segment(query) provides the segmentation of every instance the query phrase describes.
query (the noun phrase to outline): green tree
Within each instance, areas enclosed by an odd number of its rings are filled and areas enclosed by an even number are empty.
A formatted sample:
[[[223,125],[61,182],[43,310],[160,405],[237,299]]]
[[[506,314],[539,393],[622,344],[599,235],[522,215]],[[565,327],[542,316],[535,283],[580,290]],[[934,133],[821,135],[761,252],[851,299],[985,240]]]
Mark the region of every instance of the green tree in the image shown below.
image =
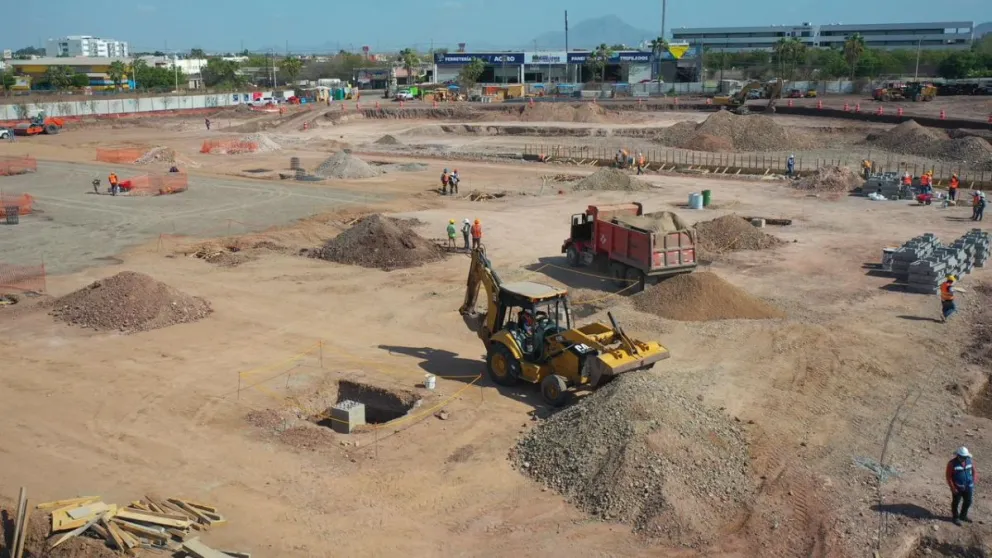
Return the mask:
[[[414,77],[413,73],[415,68],[419,67],[421,62],[418,54],[410,48],[405,48],[398,53],[398,60],[403,66],[407,73],[409,82],[412,83]]]
[[[66,66],[60,66],[49,66],[45,73],[45,79],[51,87],[59,91],[63,91],[69,88],[72,84],[72,79],[73,73],[71,69]]]
[[[108,76],[114,84],[117,89],[120,89],[128,70],[127,66],[123,61],[117,60],[112,62],[108,71]]]
[[[72,87],[78,88],[82,88],[90,86],[90,80],[88,75],[84,73],[80,73],[74,73],[71,78],[71,83]]]
[[[201,71],[201,75],[204,81],[205,86],[209,87],[230,88],[240,87],[245,81],[244,77],[239,73],[240,66],[237,62],[216,58],[208,59],[207,65]]]
[[[844,57],[850,69],[850,78],[853,84],[856,69],[859,61],[866,51],[866,47],[864,39],[859,33],[855,33],[846,39],[843,47]]]
[[[789,42],[789,51],[791,67],[789,75],[790,75],[790,79],[795,79],[796,67],[806,64],[808,57],[808,49],[806,44],[798,37],[792,37]]]
[[[284,73],[291,84],[295,82],[301,71],[303,66],[303,61],[296,57],[290,57],[282,60],[279,65],[279,70]]]
[[[192,48],[189,53],[189,57],[193,59],[204,59],[207,57],[203,49],[197,48]]]
[[[131,78],[135,83],[136,88],[146,89],[147,87],[144,81],[146,78],[149,70],[149,66],[145,60],[140,58],[136,58],[131,63],[128,71]]]
[[[973,52],[969,51],[957,51],[948,55],[938,66],[938,75],[943,78],[948,79],[960,79],[968,77],[976,68],[977,59]]]
[[[464,89],[469,89],[475,85],[484,73],[485,69],[485,64],[483,60],[478,58],[473,58],[469,64],[463,66],[458,76],[458,81]]]
[[[2,86],[6,96],[9,96],[11,91],[16,84],[16,79],[14,74],[12,70],[8,70],[0,73],[0,86]]]
[[[659,90],[662,82],[661,62],[661,58],[668,49],[668,44],[663,37],[658,37],[650,41],[652,55],[655,60],[657,68],[657,81],[659,85]]]
[[[592,68],[600,73],[601,80],[600,81],[605,84],[605,71],[610,59],[614,54],[614,50],[606,44],[602,43],[592,52],[589,58],[589,63]]]
[[[784,76],[785,61],[789,56],[790,44],[788,38],[782,37],[773,45],[772,50],[773,59],[778,69],[778,73],[780,76]]]

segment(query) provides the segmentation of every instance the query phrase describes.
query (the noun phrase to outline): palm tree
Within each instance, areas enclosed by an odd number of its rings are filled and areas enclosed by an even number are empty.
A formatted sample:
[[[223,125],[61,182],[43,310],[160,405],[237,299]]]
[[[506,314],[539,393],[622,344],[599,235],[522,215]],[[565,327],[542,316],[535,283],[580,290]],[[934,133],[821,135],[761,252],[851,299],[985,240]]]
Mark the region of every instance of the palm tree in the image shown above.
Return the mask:
[[[127,72],[127,66],[122,60],[117,60],[112,62],[108,71],[108,76],[112,81],[117,89],[120,89],[124,78]]]
[[[789,57],[789,52],[791,48],[789,40],[782,36],[773,46],[773,55],[779,66],[779,76],[784,75],[784,60]]]
[[[45,71],[45,76],[51,87],[61,92],[69,88],[72,83],[73,72],[66,66],[60,65],[58,66],[51,66]]]
[[[591,65],[601,73],[601,83],[605,84],[605,69],[610,59],[614,53],[613,49],[604,42],[595,49],[590,57]]]
[[[791,60],[790,80],[795,78],[794,76],[796,67],[800,64],[805,64],[808,51],[806,44],[802,40],[797,37],[793,37],[789,42],[789,52]]]
[[[408,75],[408,85],[413,85],[414,82],[413,77],[413,70],[420,65],[420,59],[418,54],[410,48],[402,49],[399,54],[398,59],[402,64]]]
[[[858,62],[864,54],[866,48],[864,39],[858,32],[848,37],[845,42],[843,50],[845,59],[850,67],[850,78],[853,85],[856,67]]]
[[[650,41],[651,50],[657,66],[657,79],[659,86],[659,93],[661,86],[662,79],[661,64],[661,57],[668,48],[668,44],[663,37],[659,37]]]

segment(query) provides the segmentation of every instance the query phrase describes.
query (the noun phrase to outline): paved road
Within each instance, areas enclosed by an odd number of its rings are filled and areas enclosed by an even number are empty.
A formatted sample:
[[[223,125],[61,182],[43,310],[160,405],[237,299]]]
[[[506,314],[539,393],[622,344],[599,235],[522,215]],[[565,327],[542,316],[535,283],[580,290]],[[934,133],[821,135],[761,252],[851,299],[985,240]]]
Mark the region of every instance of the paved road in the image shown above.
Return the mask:
[[[35,197],[36,214],[22,217],[18,226],[0,225],[0,262],[18,265],[36,265],[44,261],[48,273],[70,273],[92,265],[101,259],[113,256],[128,247],[144,243],[164,233],[206,237],[259,231],[275,225],[282,225],[307,216],[346,205],[372,203],[383,200],[385,196],[336,189],[332,186],[191,176],[189,191],[175,195],[146,197],[95,195],[91,185],[92,179],[99,177],[106,188],[106,177],[112,169],[108,166],[70,163],[40,162],[37,173],[11,177],[0,177],[0,191],[16,194],[27,193]]]

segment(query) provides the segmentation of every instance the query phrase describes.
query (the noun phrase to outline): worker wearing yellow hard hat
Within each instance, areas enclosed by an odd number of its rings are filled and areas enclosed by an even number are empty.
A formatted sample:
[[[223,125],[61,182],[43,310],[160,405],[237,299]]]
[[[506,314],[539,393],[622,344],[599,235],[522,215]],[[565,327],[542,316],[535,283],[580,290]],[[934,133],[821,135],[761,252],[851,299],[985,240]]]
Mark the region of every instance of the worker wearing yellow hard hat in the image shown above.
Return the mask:
[[[449,222],[446,228],[447,236],[447,248],[454,250],[456,247],[456,238],[457,230],[454,219],[449,219]]]
[[[945,280],[940,286],[940,297],[942,309],[942,322],[946,322],[947,319],[956,312],[955,297],[955,292],[953,286],[957,281],[956,275],[948,275]]]

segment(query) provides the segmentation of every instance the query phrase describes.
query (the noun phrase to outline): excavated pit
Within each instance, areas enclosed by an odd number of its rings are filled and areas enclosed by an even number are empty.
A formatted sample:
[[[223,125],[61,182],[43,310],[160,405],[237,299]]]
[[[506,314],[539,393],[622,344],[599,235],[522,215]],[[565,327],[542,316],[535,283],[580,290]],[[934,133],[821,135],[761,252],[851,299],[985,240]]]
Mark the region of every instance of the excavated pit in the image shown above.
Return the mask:
[[[990,558],[990,554],[986,549],[979,537],[975,536],[968,542],[954,542],[944,541],[931,537],[921,537],[916,547],[906,558]]]
[[[980,417],[988,419],[992,419],[992,382],[987,378],[981,385],[968,405],[968,413],[974,416]]]
[[[398,389],[391,389],[350,380],[340,380],[338,384],[338,390],[335,405],[345,401],[354,401],[365,405],[365,424],[387,424],[405,416],[419,404],[420,398],[412,392]],[[325,412],[313,419],[318,425],[331,428],[333,423]]]

